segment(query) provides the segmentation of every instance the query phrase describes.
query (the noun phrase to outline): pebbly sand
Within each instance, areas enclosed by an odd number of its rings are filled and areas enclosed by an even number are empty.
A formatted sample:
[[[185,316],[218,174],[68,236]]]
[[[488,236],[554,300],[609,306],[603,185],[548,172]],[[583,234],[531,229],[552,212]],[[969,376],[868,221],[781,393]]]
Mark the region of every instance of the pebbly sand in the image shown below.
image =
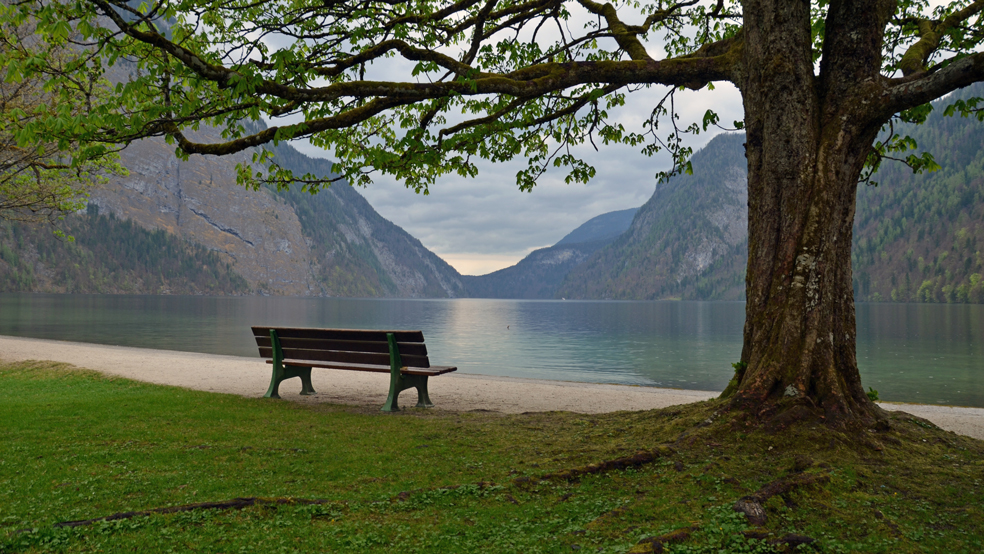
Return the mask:
[[[109,374],[147,382],[213,392],[235,394],[247,397],[262,397],[269,383],[271,367],[260,359],[4,336],[0,336],[0,361],[47,360],[67,363]],[[453,411],[485,410],[506,413],[549,411],[568,411],[582,413],[646,410],[708,399],[717,396],[717,392],[511,378],[453,373],[431,379],[429,385],[431,399],[439,409]],[[312,373],[313,385],[318,394],[313,396],[299,396],[300,381],[288,380],[280,386],[280,395],[289,401],[371,406],[381,406],[386,400],[388,378],[385,374],[351,371],[319,370]],[[926,419],[947,430],[984,440],[984,409],[915,404],[879,403],[886,409],[903,411]],[[404,407],[416,403],[416,392],[409,390],[399,397]]]

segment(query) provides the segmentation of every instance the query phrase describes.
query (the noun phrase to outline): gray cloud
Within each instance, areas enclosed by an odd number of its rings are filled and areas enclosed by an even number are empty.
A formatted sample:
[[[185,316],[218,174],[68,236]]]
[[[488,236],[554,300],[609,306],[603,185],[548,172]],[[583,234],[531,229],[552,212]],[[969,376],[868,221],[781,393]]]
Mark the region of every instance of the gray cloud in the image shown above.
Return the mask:
[[[520,192],[515,185],[515,173],[526,166],[523,159],[501,164],[480,163],[480,175],[473,180],[449,175],[433,185],[428,196],[415,194],[390,177],[376,176],[371,186],[358,189],[380,214],[402,227],[464,274],[483,274],[515,263],[532,250],[553,244],[586,220],[606,212],[641,206],[654,193],[656,172],[670,168],[670,158],[663,153],[650,158],[641,154],[638,147],[599,145],[599,152],[587,145],[575,151],[598,170],[596,177],[589,184],[564,184],[564,171],[555,169],[544,175],[531,193]],[[740,94],[732,85],[723,82],[714,90],[676,92],[676,106],[682,128],[701,121],[706,109],[715,109],[726,126],[743,117]],[[667,91],[666,87],[656,86],[629,94],[626,105],[611,114],[630,131],[640,132],[642,123]],[[426,81],[426,76],[409,77],[413,63],[398,57],[376,61],[368,69],[367,79]],[[568,28],[577,29],[596,17],[574,4]],[[305,141],[292,141],[294,146],[308,155],[330,158],[331,153],[313,147]],[[688,144],[697,149],[720,131],[710,130],[689,140]],[[654,35],[646,46],[655,57],[665,56],[660,38]],[[545,43],[556,39],[556,32],[542,29],[539,39]],[[616,49],[613,39],[603,39],[603,48]],[[660,127],[664,139],[669,126],[665,120]],[[449,124],[458,121],[457,115],[448,114]]]
[[[418,195],[389,177],[376,177],[374,184],[359,190],[380,214],[402,227],[464,274],[482,274],[511,265],[533,250],[553,244],[569,232],[592,217],[611,211],[641,206],[654,193],[656,171],[670,168],[669,157],[662,153],[650,158],[642,155],[637,147],[599,145],[599,152],[588,146],[578,148],[578,154],[596,167],[598,176],[589,183],[568,185],[563,182],[564,173],[559,170],[548,171],[531,193],[520,192],[515,183],[515,173],[526,165],[521,159],[501,164],[482,163],[478,177],[470,179],[453,176],[443,178],[430,188],[430,195]],[[731,85],[723,85],[712,91],[677,93],[677,108],[682,126],[701,121],[706,109],[715,109],[727,125],[742,117],[740,95]],[[638,122],[647,117],[655,103],[665,92],[653,89],[633,93],[617,118],[638,131]],[[329,154],[298,140],[294,145],[308,155],[330,158]],[[717,133],[710,130],[688,141],[696,150]]]

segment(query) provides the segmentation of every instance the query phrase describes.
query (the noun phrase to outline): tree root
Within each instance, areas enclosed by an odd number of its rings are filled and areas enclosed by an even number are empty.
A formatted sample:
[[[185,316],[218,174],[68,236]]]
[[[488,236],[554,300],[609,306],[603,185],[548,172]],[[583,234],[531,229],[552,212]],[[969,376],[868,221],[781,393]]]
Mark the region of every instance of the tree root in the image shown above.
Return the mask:
[[[219,502],[209,502],[158,508],[141,511],[122,512],[102,517],[84,520],[68,521],[56,523],[53,527],[58,528],[68,527],[70,528],[86,526],[105,521],[112,521],[129,519],[140,516],[186,512],[196,510],[217,510],[242,509],[253,506],[266,505],[319,505],[336,503],[330,500],[312,499],[303,499],[287,497],[276,498],[246,497]]]
[[[659,447],[651,451],[642,451],[633,455],[574,468],[566,469],[536,477],[522,476],[511,480],[512,485],[521,487],[531,486],[544,481],[564,481],[573,482],[585,475],[597,474],[615,470],[638,467],[652,463],[656,460],[673,454],[672,448],[664,447]]]
[[[263,505],[316,505],[336,503],[330,500],[320,499],[304,499],[288,497],[275,498],[253,497],[245,497],[219,502],[209,502],[157,508],[148,510],[117,513],[107,516],[83,520],[67,521],[54,524],[55,528],[71,528],[92,525],[100,522],[130,519],[135,517],[186,512],[196,510],[217,510],[244,509],[248,507]],[[645,451],[629,456],[559,471],[538,477],[520,477],[512,480],[510,484],[517,487],[531,486],[544,481],[576,481],[580,476],[645,465],[665,456],[672,454],[672,450],[664,446],[651,451]],[[425,492],[425,490],[403,491],[391,498],[391,502],[406,501],[415,493]],[[483,481],[474,484],[482,489],[493,487],[496,483]],[[455,490],[462,486],[458,485],[427,490]],[[518,501],[509,497],[514,504]]]
[[[746,515],[750,524],[758,526],[765,525],[767,517],[763,504],[773,496],[784,494],[796,488],[818,484],[825,484],[829,482],[830,478],[828,474],[797,474],[790,477],[782,478],[766,485],[753,494],[745,496],[734,503],[733,509]]]
[[[769,539],[769,534],[762,531],[753,530],[744,532],[741,534],[747,538],[763,540],[774,547],[781,547],[785,550],[795,550],[798,546],[816,543],[816,539],[805,535],[789,534],[782,537]]]

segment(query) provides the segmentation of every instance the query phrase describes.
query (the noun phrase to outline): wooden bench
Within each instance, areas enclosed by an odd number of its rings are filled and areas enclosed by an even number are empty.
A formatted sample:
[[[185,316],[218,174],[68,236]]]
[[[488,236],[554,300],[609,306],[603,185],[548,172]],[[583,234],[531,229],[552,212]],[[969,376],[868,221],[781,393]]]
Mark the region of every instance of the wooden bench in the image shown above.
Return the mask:
[[[399,410],[397,399],[400,392],[409,388],[416,388],[418,393],[417,407],[433,407],[427,391],[428,377],[456,371],[456,366],[430,366],[422,331],[394,331],[267,327],[253,326],[252,330],[261,355],[273,366],[271,382],[264,398],[280,398],[278,391],[280,383],[286,379],[300,377],[302,384],[301,395],[315,394],[311,381],[311,371],[313,367],[386,373],[390,374],[389,395],[381,411],[393,412]]]

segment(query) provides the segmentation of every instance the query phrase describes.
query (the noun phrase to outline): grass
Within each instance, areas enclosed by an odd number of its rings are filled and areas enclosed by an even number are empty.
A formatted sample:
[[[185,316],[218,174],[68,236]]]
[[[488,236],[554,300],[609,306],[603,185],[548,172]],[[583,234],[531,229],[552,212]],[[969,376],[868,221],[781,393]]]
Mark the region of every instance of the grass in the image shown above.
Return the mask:
[[[714,401],[661,410],[586,416],[562,412],[516,415],[409,410],[395,416],[347,406],[310,405],[199,392],[111,378],[59,364],[32,362],[0,366],[4,395],[0,415],[0,552],[541,552],[879,552],[981,552],[984,546],[984,443],[940,430],[926,421],[896,413],[890,430],[859,438],[804,425],[772,433],[718,410]],[[122,513],[230,500],[251,497],[253,505],[235,509],[202,509],[142,515],[68,528],[56,524]],[[742,498],[760,501],[768,520],[755,526],[731,507]]]

